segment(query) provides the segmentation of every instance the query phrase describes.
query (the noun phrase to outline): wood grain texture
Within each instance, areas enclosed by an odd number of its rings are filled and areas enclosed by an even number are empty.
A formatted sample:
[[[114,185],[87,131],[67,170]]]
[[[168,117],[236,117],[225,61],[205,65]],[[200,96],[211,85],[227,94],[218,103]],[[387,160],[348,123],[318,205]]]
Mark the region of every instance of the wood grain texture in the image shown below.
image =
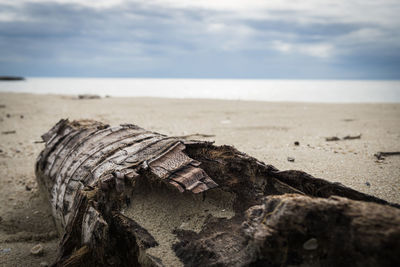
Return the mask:
[[[208,214],[199,232],[178,227],[172,231],[177,240],[168,245],[179,260],[179,264],[190,266],[277,266],[309,264],[319,266],[371,266],[378,265],[387,266],[399,264],[398,258],[393,256],[400,253],[397,240],[400,235],[400,215],[399,206],[334,183],[319,179],[300,171],[280,171],[229,146],[215,146],[211,143],[170,137],[145,130],[135,125],[127,124],[113,127],[94,121],[74,121],[62,120],[42,136],[47,145],[37,159],[36,174],[40,187],[49,199],[57,226],[63,237],[55,266],[78,266],[84,264],[92,266],[165,266],[163,259],[147,252],[160,245],[150,232],[130,217],[124,216],[123,211],[134,205],[131,200],[135,193],[152,191],[163,196],[166,190],[172,193],[164,195],[176,199],[189,194],[202,195],[194,201],[216,198],[219,202],[227,194],[232,195],[232,211],[234,216],[222,218]],[[169,205],[167,198],[159,205]],[[337,257],[341,253],[345,253],[346,257]],[[328,232],[334,233],[331,238]],[[351,237],[345,238],[349,232]]]

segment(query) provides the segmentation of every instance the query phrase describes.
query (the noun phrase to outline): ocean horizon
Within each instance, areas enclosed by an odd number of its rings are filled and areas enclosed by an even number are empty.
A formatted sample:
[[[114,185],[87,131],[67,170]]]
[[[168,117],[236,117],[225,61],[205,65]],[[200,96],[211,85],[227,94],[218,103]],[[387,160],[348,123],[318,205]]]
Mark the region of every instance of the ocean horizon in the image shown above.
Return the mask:
[[[0,81],[0,92],[73,95],[84,94],[94,94],[102,96],[123,97],[153,97],[186,99],[214,99],[256,101],[287,102],[341,103],[400,103],[400,80],[298,80],[234,79],[204,79],[138,78],[48,78],[28,77],[22,81]]]

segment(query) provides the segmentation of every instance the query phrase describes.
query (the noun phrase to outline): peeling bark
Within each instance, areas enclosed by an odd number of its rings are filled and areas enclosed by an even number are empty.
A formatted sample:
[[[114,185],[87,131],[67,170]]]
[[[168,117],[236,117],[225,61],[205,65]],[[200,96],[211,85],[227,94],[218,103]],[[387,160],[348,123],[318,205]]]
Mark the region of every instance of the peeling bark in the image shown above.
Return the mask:
[[[113,127],[94,121],[74,121],[62,120],[41,137],[47,144],[39,156],[36,165],[36,174],[41,190],[49,197],[58,231],[63,234],[55,266],[76,266],[84,264],[92,266],[160,266],[176,265],[195,266],[269,266],[302,265],[331,266],[343,265],[360,266],[392,266],[399,265],[400,210],[398,205],[356,191],[339,184],[315,178],[301,171],[280,171],[228,146],[214,146],[211,142],[189,141],[181,137],[170,137],[127,124]],[[143,227],[151,219],[143,220],[147,209],[137,210],[141,198],[154,194],[161,199],[156,216],[174,217],[174,226],[167,219],[156,227]],[[167,230],[174,239],[164,240],[154,233]],[[182,210],[189,214],[178,214]]]

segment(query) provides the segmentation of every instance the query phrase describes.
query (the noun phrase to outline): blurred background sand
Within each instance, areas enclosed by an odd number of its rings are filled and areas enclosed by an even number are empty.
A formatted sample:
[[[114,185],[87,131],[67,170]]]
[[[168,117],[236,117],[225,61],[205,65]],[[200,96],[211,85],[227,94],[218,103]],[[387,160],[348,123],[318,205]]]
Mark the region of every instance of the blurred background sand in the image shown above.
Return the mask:
[[[387,157],[384,161],[379,161],[372,155],[379,151],[400,151],[400,104],[336,104],[280,103],[210,100],[189,100],[146,98],[107,98],[87,100],[81,100],[70,96],[0,93],[0,266],[38,266],[42,262],[51,263],[55,256],[58,240],[48,203],[40,197],[34,174],[34,166],[36,158],[45,145],[35,142],[61,118],[78,119],[86,118],[98,120],[114,125],[121,123],[133,123],[147,129],[170,135],[206,134],[213,137],[192,136],[196,139],[214,141],[217,145],[228,144],[281,170],[294,169],[305,171],[313,176],[340,183],[360,191],[393,202],[400,203],[400,156]],[[341,137],[361,134],[361,139],[327,142],[324,138],[334,136]],[[44,248],[44,255],[39,257],[30,254],[30,249],[39,242]],[[288,161],[288,157],[294,158],[294,162]],[[299,145],[293,145],[297,141]]]

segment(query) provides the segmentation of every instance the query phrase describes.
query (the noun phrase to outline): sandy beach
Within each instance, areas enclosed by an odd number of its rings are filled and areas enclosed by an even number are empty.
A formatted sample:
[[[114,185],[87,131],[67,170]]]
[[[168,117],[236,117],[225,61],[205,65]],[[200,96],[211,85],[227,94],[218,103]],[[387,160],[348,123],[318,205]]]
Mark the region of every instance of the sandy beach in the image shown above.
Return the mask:
[[[40,195],[35,178],[34,167],[36,158],[44,146],[40,141],[40,136],[62,118],[77,119],[94,119],[113,125],[124,123],[132,123],[153,131],[175,136],[192,135],[193,139],[213,141],[218,145],[228,144],[281,170],[295,169],[304,171],[316,177],[339,183],[365,193],[373,195],[391,202],[400,203],[400,156],[392,156],[378,161],[374,154],[380,151],[400,151],[400,104],[326,104],[253,102],[239,101],[145,98],[107,98],[84,100],[69,96],[0,93],[0,266],[39,266],[43,262],[51,263],[55,257],[59,237],[54,226],[48,203]],[[38,243],[43,245],[45,253],[41,256],[32,256],[29,250]],[[335,137],[356,136],[362,134],[359,139],[333,141],[326,141],[327,137]]]

